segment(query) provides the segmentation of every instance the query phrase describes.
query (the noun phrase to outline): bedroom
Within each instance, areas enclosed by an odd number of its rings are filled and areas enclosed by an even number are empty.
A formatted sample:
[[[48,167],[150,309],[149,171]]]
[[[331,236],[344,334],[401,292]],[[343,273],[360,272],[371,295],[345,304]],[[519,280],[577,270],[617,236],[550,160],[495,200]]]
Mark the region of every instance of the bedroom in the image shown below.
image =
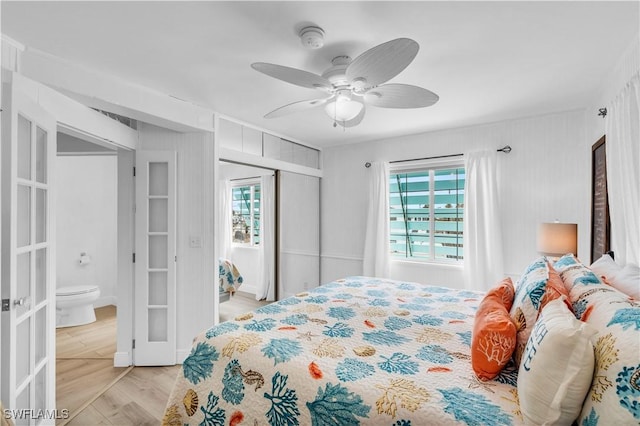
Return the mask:
[[[638,12],[636,2],[494,3],[409,2],[401,5],[376,2],[307,3],[284,2],[271,8],[250,3],[190,3],[190,9],[170,3],[39,4],[2,2],[3,66],[81,102],[147,123],[138,130],[137,149],[170,149],[178,151],[180,173],[178,177],[177,304],[173,358],[181,362],[189,353],[193,336],[215,322],[213,283],[217,276],[214,224],[214,177],[221,146],[209,144],[209,136],[196,137],[194,131],[213,132],[212,116],[217,112],[259,130],[322,149],[318,284],[362,272],[366,202],[366,162],[401,160],[469,152],[473,149],[496,149],[510,144],[512,153],[497,155],[501,204],[504,273],[517,278],[536,255],[536,230],[539,223],[557,220],[578,224],[578,257],[590,259],[590,147],[605,133],[605,122],[597,110],[608,105],[637,71]],[[263,76],[250,68],[251,62],[264,61],[321,73],[335,54],[356,56],[370,48],[397,37],[413,37],[421,46],[415,60],[392,81],[421,86],[437,93],[441,100],[432,107],[407,111],[370,108],[360,126],[335,130],[323,111],[310,111],[270,121],[262,116],[281,105],[313,97],[315,93]],[[463,271],[457,266],[395,261],[391,263],[391,278],[461,287]],[[119,318],[130,327],[119,327],[118,361],[127,366],[132,357],[133,296],[130,284],[118,293]],[[326,46],[316,52],[302,47],[295,27],[308,21],[325,28]],[[189,248],[191,235],[202,236],[203,248]],[[133,249],[119,251],[128,257]]]

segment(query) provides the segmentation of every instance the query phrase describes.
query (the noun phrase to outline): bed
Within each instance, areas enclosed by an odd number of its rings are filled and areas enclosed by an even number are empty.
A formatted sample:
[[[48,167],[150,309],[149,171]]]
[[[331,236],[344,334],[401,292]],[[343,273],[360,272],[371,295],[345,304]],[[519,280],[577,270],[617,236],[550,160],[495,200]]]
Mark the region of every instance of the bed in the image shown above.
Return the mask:
[[[482,293],[398,281],[361,277],[352,277],[326,284],[313,290],[282,300],[213,327],[196,336],[191,353],[184,362],[168,401],[163,424],[248,425],[333,425],[365,424],[406,426],[424,424],[482,424],[505,425],[522,423],[516,388],[517,369],[509,364],[494,381],[484,382],[477,379],[471,368],[470,348],[474,318]]]

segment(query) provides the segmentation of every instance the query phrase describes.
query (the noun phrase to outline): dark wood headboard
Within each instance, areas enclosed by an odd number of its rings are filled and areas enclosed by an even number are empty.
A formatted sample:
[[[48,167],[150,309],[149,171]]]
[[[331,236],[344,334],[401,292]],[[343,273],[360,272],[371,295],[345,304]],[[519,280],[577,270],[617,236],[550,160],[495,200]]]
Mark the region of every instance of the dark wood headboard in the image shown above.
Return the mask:
[[[609,208],[607,186],[606,161],[606,140],[604,135],[592,147],[592,173],[591,186],[592,190],[591,209],[591,264],[605,253],[610,252],[610,225]]]

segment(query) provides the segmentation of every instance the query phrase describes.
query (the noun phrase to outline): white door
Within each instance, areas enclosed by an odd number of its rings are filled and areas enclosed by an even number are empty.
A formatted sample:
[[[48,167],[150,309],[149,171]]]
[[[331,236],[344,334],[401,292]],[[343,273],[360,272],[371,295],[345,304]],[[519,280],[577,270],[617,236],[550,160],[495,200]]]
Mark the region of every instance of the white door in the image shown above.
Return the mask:
[[[0,343],[2,363],[1,398],[6,408],[14,410],[16,424],[54,424],[55,411],[55,240],[53,184],[52,179],[56,148],[56,123],[54,118],[20,92],[13,89],[9,83],[3,84],[2,120],[2,326]]]
[[[176,361],[176,175],[176,153],[171,151],[137,151],[136,156],[136,232],[134,313],[135,318],[134,347],[134,365],[174,365]]]
[[[320,279],[320,250],[319,217],[320,206],[319,201],[320,182],[318,177],[310,176],[287,172],[278,171],[278,203],[279,255],[277,295],[279,300],[289,297],[297,293],[317,287]]]

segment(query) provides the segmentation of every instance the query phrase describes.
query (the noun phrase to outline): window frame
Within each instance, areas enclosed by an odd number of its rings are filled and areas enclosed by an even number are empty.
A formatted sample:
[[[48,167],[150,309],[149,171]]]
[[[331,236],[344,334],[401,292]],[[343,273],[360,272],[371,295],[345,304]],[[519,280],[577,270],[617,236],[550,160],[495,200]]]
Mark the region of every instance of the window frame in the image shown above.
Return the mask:
[[[429,195],[430,205],[435,198],[435,185],[433,184],[435,175],[435,171],[445,169],[464,169],[465,177],[465,185],[463,190],[466,190],[466,176],[467,172],[462,155],[451,158],[440,158],[424,160],[409,161],[396,164],[390,164],[389,171],[389,181],[387,187],[387,191],[390,187],[392,175],[408,173],[429,172]],[[405,255],[401,257],[396,254],[389,248],[390,261],[395,262],[400,262],[424,264],[433,264],[455,266],[462,266],[464,261],[464,224],[462,234],[463,244],[462,253],[463,259],[458,259],[436,258],[434,249],[435,245],[435,229],[436,223],[435,218],[436,212],[434,208],[429,208],[429,256],[424,258]],[[463,224],[466,216],[464,205],[463,207]],[[389,225],[389,235],[390,241],[392,231]],[[388,192],[388,199],[391,200],[391,193]],[[390,216],[389,218],[389,224],[391,224]]]
[[[249,178],[247,179],[240,179],[232,181],[231,190],[231,215],[232,223],[228,225],[231,227],[231,245],[236,248],[240,247],[245,248],[258,249],[262,243],[261,235],[262,229],[262,204],[260,201],[259,210],[259,219],[260,224],[259,231],[259,240],[256,244],[254,241],[255,236],[254,234],[255,226],[254,228],[255,218],[255,188],[256,186],[260,187],[260,191],[262,190],[261,185],[261,180]],[[249,211],[250,215],[250,242],[236,242],[233,235],[233,214],[234,210],[233,205],[233,193],[236,188],[250,187],[251,194],[250,197],[250,207]]]

